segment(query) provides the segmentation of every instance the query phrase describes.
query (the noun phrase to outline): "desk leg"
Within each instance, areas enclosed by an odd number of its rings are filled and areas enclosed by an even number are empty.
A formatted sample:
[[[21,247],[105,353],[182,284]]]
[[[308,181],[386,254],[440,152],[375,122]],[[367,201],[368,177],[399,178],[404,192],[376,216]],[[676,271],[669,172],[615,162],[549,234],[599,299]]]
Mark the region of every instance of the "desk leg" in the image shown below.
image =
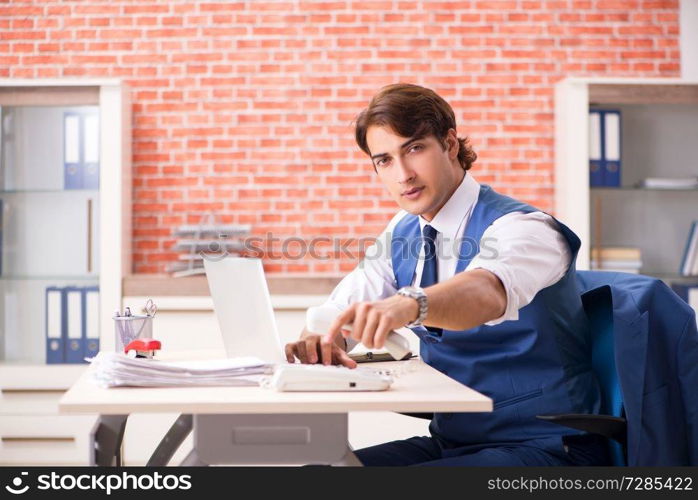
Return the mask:
[[[354,466],[363,467],[363,465],[356,456],[353,451],[350,445],[347,443],[347,450],[345,455],[337,462],[331,465],[338,466]]]
[[[146,466],[167,466],[172,457],[182,443],[191,432],[193,424],[193,418],[191,414],[181,414],[169,429],[148,461]]]
[[[128,415],[100,415],[90,433],[90,465],[97,466],[122,466],[121,448],[125,427]]]

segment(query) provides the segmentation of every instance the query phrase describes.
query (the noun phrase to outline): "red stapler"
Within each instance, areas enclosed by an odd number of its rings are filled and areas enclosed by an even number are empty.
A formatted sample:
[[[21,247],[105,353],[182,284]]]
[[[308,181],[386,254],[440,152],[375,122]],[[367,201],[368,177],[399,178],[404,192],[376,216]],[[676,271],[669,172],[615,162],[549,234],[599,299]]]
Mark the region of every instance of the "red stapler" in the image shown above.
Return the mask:
[[[156,351],[161,349],[161,343],[159,340],[147,339],[136,339],[131,342],[125,347],[124,351],[126,355],[138,358],[145,358],[152,359]]]

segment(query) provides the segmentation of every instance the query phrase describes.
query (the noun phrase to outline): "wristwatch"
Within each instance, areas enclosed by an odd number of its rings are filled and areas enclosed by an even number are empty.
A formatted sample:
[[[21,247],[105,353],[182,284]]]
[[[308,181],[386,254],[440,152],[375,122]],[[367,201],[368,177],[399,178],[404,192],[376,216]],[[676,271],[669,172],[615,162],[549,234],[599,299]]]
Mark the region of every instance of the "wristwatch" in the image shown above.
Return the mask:
[[[414,299],[418,302],[419,312],[417,318],[413,321],[404,326],[411,328],[414,327],[422,326],[423,322],[426,318],[428,309],[426,294],[421,287],[406,286],[399,289],[396,294]]]

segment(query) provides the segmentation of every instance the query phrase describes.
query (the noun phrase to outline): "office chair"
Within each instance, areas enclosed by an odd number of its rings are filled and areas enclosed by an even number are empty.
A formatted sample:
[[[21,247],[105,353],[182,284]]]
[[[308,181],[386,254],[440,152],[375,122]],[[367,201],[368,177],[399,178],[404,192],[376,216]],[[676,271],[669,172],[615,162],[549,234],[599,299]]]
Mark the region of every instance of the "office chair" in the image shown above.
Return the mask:
[[[609,450],[613,466],[624,466],[627,462],[627,423],[624,417],[622,396],[615,364],[614,349],[613,306],[610,286],[607,285],[582,294],[582,303],[590,324],[592,367],[599,382],[601,393],[601,414],[577,414],[539,415],[537,418],[575,429],[604,436],[609,439]]]
[[[619,380],[615,368],[613,330],[613,310],[610,286],[604,286],[590,291],[582,295],[583,306],[589,320],[592,350],[592,367],[600,385],[602,402],[601,407],[602,415],[590,414],[539,415],[537,418],[575,429],[604,436],[609,438],[609,450],[613,465],[622,466],[626,464],[626,435],[627,423],[623,413],[623,406]],[[425,419],[433,419],[433,413],[401,413],[402,415]]]
[[[608,438],[612,463],[616,465],[698,465],[698,398],[694,389],[698,384],[698,334],[693,310],[661,281],[647,276],[601,271],[578,271],[577,275],[582,303],[590,323],[590,351],[592,367],[601,389],[601,415],[585,414],[542,415],[538,418],[571,428],[601,435]],[[632,375],[645,382],[640,386],[628,377]]]

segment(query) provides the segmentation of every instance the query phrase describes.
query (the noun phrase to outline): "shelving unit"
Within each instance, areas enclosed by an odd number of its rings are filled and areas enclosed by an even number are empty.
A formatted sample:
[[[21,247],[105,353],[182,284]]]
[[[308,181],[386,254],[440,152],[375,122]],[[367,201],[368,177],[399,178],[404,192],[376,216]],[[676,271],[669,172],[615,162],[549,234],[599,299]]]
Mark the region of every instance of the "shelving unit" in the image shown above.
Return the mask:
[[[692,279],[679,276],[678,270],[691,222],[698,219],[698,189],[663,189],[635,187],[645,177],[681,177],[698,176],[698,163],[694,151],[698,138],[698,82],[673,79],[570,78],[559,82],[555,89],[555,145],[556,171],[555,214],[579,235],[582,243],[577,262],[577,269],[589,269],[590,248],[600,242],[594,240],[599,236],[601,246],[627,246],[641,248],[643,264],[641,273],[658,277],[669,283]],[[589,108],[621,109],[621,187],[589,187]],[[600,231],[592,230],[598,219]],[[601,205],[600,214],[594,210]]]
[[[50,286],[99,286],[98,324],[101,349],[113,349],[114,339],[111,315],[122,303],[122,279],[131,270],[131,107],[128,87],[118,80],[82,80],[0,79],[0,196],[1,204],[0,341],[0,464],[84,464],[87,460],[87,437],[94,417],[70,417],[58,415],[56,402],[85,369],[86,364],[46,364],[46,288]],[[79,125],[79,152],[71,151],[70,128]],[[86,183],[77,184],[73,161],[84,167]]]

